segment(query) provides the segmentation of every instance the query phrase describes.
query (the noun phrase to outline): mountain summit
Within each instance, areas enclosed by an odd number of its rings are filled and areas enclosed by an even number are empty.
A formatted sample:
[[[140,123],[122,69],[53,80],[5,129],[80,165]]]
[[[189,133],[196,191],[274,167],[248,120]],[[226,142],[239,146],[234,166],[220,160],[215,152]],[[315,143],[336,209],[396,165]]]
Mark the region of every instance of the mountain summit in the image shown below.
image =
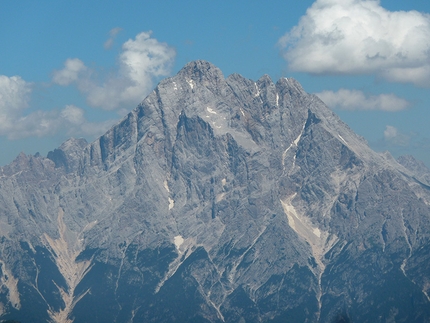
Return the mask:
[[[218,68],[204,60],[188,63],[176,76],[163,80],[146,99],[120,122],[93,143],[72,139],[48,154],[48,158],[22,155],[0,170],[0,319],[16,319],[22,322],[287,322],[430,322],[430,187],[392,157],[375,153],[317,97],[306,93],[295,79],[282,78],[276,84],[266,75],[255,82],[236,74],[225,78]]]

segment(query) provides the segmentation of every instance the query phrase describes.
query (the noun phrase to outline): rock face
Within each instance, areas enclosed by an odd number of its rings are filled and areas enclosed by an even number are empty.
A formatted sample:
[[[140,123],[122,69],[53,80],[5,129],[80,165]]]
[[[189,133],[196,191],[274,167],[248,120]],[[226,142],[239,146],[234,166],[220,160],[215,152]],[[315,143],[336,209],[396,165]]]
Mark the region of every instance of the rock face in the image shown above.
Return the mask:
[[[430,322],[430,188],[412,172],[388,156],[375,153],[315,96],[307,94],[294,79],[281,78],[275,85],[267,75],[255,82],[236,74],[225,78],[219,69],[203,60],[185,66],[176,76],[162,81],[148,97],[119,123],[93,143],[72,139],[48,154],[48,158],[22,155],[0,171],[0,319],[15,319],[24,322],[334,322]]]
[[[419,181],[428,185],[430,185],[430,170],[423,162],[416,160],[413,156],[409,155],[405,155],[407,156],[400,156],[397,160],[399,163],[409,170],[415,174],[415,176]]]

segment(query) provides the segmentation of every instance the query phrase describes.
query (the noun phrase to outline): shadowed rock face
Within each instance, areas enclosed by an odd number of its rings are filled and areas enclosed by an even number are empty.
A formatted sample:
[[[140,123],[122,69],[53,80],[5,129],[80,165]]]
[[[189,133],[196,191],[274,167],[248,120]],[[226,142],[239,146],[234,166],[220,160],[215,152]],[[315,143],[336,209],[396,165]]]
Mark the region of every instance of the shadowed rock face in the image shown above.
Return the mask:
[[[235,74],[225,78],[219,69],[203,60],[187,64],[176,76],[163,80],[148,97],[119,123],[93,143],[72,139],[48,154],[48,158],[22,155],[0,171],[0,319],[16,319],[22,322],[387,322],[424,322],[430,320],[430,189],[413,170],[407,170],[391,157],[375,153],[315,96],[307,94],[295,80],[282,78],[275,85],[267,75],[256,82]]]

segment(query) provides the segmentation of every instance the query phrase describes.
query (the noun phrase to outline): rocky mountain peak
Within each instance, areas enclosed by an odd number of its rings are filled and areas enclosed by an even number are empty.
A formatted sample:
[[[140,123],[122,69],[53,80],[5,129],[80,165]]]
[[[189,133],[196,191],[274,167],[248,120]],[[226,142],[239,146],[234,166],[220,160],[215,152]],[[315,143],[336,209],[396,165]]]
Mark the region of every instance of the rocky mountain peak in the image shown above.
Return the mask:
[[[68,173],[77,170],[82,153],[83,149],[89,144],[85,139],[81,138],[77,139],[75,138],[71,138],[66,141],[58,148],[53,151],[48,152],[47,158],[51,160],[55,163],[55,167],[58,168],[64,167],[65,171]]]
[[[215,82],[215,85],[217,80],[223,80],[224,78],[222,71],[219,68],[208,62],[203,60],[199,60],[190,62],[186,65],[179,71],[178,76],[186,78],[188,81],[193,81],[197,83],[203,83],[207,82],[211,83]]]
[[[17,319],[23,322],[202,322],[331,322],[340,317],[356,322],[425,322],[430,320],[430,189],[390,157],[375,153],[317,97],[306,93],[296,80],[283,78],[274,84],[268,75],[254,81],[235,73],[225,78],[219,69],[204,60],[188,63],[176,76],[164,80],[132,111],[102,136],[90,144],[81,139],[71,139],[48,154],[48,158],[20,155],[11,165],[3,167],[0,182],[0,320]]]

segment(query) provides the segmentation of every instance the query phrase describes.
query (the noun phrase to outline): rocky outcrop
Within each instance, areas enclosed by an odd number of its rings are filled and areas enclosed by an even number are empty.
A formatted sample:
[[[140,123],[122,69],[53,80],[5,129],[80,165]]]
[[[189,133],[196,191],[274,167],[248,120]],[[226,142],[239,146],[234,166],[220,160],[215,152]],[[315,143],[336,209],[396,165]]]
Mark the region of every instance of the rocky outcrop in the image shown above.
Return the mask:
[[[283,78],[274,84],[267,75],[255,82],[236,74],[225,78],[220,70],[208,62],[198,61],[187,65],[175,76],[162,81],[144,101],[104,135],[92,143],[72,139],[48,154],[48,158],[20,155],[12,164],[2,168],[0,182],[0,258],[1,262],[0,319],[14,318],[26,322],[316,322],[331,322],[341,317],[355,322],[430,321],[430,242],[430,189],[390,156],[376,153],[315,96],[306,93],[296,80]]]

